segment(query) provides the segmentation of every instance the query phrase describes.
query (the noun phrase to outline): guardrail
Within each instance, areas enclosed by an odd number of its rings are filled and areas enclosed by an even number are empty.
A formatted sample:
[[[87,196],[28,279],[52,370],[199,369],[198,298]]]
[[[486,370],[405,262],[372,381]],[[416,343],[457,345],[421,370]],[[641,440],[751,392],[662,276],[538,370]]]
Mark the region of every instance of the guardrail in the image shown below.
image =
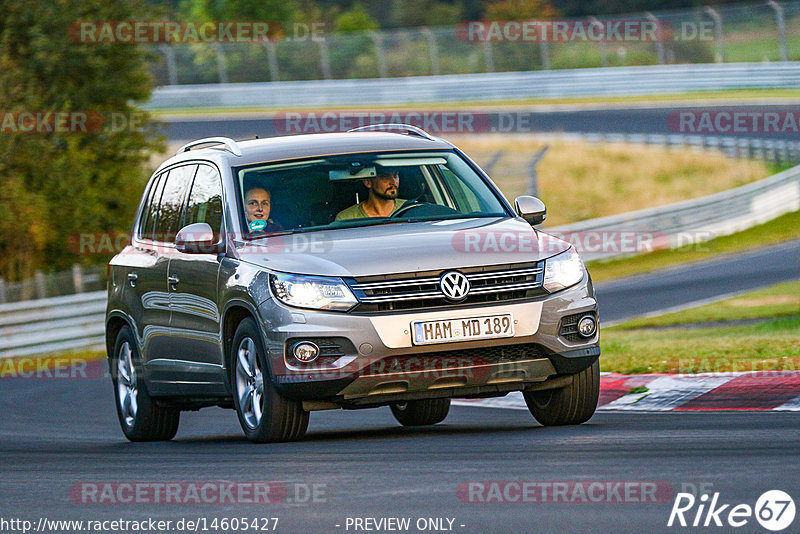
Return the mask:
[[[0,305],[12,302],[27,301],[33,299],[44,299],[50,297],[63,296],[99,290],[106,287],[106,266],[83,266],[76,264],[68,271],[45,274],[37,270],[33,278],[16,282],[7,282],[0,276]]]
[[[612,216],[597,218],[542,230],[566,236],[598,231],[609,232],[646,232],[654,235],[662,248],[672,248],[703,241],[716,237],[732,234],[769,221],[783,214],[800,210],[800,165],[767,178],[729,190],[699,198]],[[583,260],[620,256],[626,253],[581,251]]]
[[[601,96],[621,96],[675,94],[697,91],[715,91],[737,89],[796,89],[800,84],[800,62],[748,63],[696,64],[595,68],[547,71],[509,72],[374,79],[353,79],[167,86],[156,89],[145,108],[152,110],[199,108],[279,108],[384,105],[494,101]]]
[[[106,291],[94,291],[94,292],[11,303],[0,305],[0,358],[64,351],[104,345],[104,321],[106,305]]]
[[[730,190],[704,197],[618,215],[587,220],[573,224],[543,229],[566,237],[592,231],[615,232],[626,231],[659,234],[665,246],[676,246],[737,232],[768,221],[788,212],[800,210],[800,165],[770,177]],[[0,358],[62,351],[104,345],[104,317],[107,296],[104,291],[87,293],[0,305]],[[583,251],[582,256],[585,260],[614,257],[607,251],[599,252]]]
[[[629,143],[660,146],[695,152],[713,151],[721,153],[730,158],[751,159],[758,159],[782,165],[797,165],[800,161],[800,140],[747,137],[692,135],[673,134],[669,135],[661,134],[646,134],[630,133],[626,134],[610,133],[578,133],[567,132],[553,135],[557,138],[568,139],[579,139],[590,142],[611,143]]]

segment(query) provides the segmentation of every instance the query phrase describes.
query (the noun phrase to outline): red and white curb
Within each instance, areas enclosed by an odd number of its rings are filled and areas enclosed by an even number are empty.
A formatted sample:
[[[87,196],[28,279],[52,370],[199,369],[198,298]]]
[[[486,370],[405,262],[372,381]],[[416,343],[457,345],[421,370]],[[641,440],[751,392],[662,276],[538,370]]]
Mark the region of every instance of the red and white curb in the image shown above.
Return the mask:
[[[790,371],[767,371],[763,372],[717,373],[689,375],[666,374],[626,375],[611,373],[602,373],[600,380],[600,397],[598,405],[598,411],[703,411],[726,410],[775,411],[800,411],[800,372]],[[521,393],[513,392],[504,397],[484,399],[461,399],[453,401],[455,405],[528,410]],[[647,391],[639,393],[629,393],[633,388],[647,387]]]

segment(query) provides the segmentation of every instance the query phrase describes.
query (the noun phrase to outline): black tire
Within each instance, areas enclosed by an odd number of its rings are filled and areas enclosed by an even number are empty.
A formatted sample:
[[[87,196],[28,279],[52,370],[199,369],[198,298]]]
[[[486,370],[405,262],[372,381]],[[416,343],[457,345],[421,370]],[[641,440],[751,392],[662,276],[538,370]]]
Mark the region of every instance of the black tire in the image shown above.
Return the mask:
[[[595,412],[599,397],[599,362],[595,361],[593,365],[574,375],[571,384],[563,388],[551,390],[523,392],[526,403],[533,417],[544,426],[571,425],[581,424],[589,420]]]
[[[110,361],[110,367],[118,418],[123,432],[127,439],[134,442],[171,440],[179,428],[180,410],[159,407],[148,392],[138,348],[130,327],[126,325],[119,332]],[[124,366],[119,366],[122,357]],[[130,408],[134,405],[132,401],[135,401],[135,410]]]
[[[391,411],[396,420],[404,426],[424,426],[437,424],[445,419],[449,412],[451,401],[448,397],[444,399],[432,399],[412,401],[404,403],[398,403],[390,405]]]
[[[230,378],[236,412],[245,435],[251,441],[256,443],[283,442],[299,440],[305,435],[309,420],[309,412],[303,410],[301,402],[285,398],[278,393],[271,379],[265,350],[258,327],[253,319],[248,317],[242,320],[236,331],[231,348]],[[237,381],[239,350],[243,343],[248,339],[252,341],[251,347],[257,352],[253,356],[257,362],[261,379],[253,384],[254,392],[261,388],[259,395],[251,393],[250,402],[260,405],[260,416],[256,419],[247,407],[243,410],[241,403],[246,401],[247,396],[241,397]]]

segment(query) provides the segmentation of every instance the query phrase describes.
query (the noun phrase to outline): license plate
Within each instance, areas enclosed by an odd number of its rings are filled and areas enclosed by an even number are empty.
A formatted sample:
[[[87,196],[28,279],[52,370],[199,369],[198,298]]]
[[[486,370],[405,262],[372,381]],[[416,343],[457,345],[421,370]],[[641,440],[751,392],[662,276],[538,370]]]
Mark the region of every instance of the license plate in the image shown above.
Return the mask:
[[[413,340],[416,345],[436,343],[443,343],[509,337],[513,337],[514,333],[513,318],[511,313],[483,316],[431,321],[412,322]]]

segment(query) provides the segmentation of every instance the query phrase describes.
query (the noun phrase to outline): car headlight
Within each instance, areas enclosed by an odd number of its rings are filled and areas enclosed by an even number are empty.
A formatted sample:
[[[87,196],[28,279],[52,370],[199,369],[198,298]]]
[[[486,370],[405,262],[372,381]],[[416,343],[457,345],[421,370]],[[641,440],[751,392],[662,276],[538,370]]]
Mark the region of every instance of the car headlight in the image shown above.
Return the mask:
[[[546,290],[552,293],[571,286],[580,282],[583,276],[583,264],[577,252],[571,246],[569,249],[557,255],[546,260],[545,271],[543,286]]]
[[[341,279],[311,276],[306,276],[278,273],[272,273],[269,278],[274,295],[282,302],[288,305],[297,307],[341,311],[347,311],[358,302],[348,287]]]

